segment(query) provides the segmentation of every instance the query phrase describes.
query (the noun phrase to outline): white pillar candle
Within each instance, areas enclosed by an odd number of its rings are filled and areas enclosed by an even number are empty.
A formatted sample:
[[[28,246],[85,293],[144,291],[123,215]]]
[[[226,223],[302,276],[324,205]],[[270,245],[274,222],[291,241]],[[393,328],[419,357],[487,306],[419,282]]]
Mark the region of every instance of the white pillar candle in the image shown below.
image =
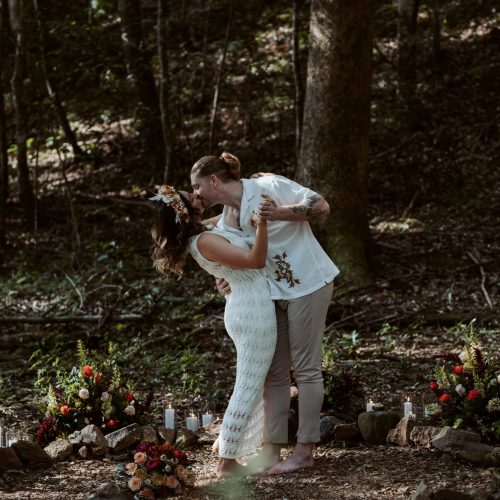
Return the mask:
[[[193,432],[197,432],[199,428],[199,424],[198,417],[192,415],[186,418],[186,428],[191,431]]]
[[[366,411],[368,412],[373,411],[373,401],[370,399],[368,403],[366,405]]]
[[[403,416],[406,416],[404,417],[411,415],[413,412],[412,404],[409,400],[409,398],[406,399],[408,400],[404,402],[403,409]]]
[[[210,413],[205,413],[207,414],[202,414],[202,427],[206,427],[213,422],[213,415]]]
[[[168,429],[175,429],[175,410],[172,408],[165,408],[164,411],[164,427]]]

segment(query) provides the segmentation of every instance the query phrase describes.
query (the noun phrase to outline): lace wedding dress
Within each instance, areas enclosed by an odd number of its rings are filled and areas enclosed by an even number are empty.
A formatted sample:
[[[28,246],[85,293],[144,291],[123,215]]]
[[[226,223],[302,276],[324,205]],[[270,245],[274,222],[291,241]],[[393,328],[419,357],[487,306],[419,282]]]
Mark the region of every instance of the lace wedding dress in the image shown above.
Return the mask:
[[[238,458],[252,453],[263,442],[263,391],[264,383],[275,349],[277,331],[274,303],[271,299],[269,286],[262,271],[255,269],[241,269],[231,268],[206,259],[199,252],[197,246],[198,235],[190,239],[188,250],[201,267],[214,276],[226,279],[231,287],[231,293],[227,295],[224,319],[226,330],[236,346],[237,356],[236,381],[223,421],[219,439],[219,455],[223,458]],[[248,250],[246,243],[237,235],[214,228],[211,232],[225,238],[232,244]]]

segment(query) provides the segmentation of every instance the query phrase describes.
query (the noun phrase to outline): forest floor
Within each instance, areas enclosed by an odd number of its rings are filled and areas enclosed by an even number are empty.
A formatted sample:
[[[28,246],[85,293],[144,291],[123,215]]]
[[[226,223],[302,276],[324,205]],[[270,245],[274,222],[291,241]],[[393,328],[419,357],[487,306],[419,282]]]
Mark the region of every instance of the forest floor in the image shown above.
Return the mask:
[[[384,82],[394,79],[393,67],[382,60],[376,65],[374,79],[374,115],[370,194],[370,223],[378,252],[374,285],[359,290],[343,283],[337,287],[328,316],[325,347],[332,351],[338,364],[353,370],[362,380],[366,394],[398,410],[404,395],[422,396],[440,351],[462,349],[465,326],[475,319],[475,330],[487,354],[498,357],[500,350],[499,308],[500,246],[498,226],[500,203],[498,108],[495,79],[500,66],[498,51],[499,29],[494,27],[495,14],[458,27],[444,38],[441,74],[430,77],[419,90],[424,110],[424,126],[411,133],[395,132],[382,123],[384,111],[394,106],[394,96],[382,92]],[[97,350],[112,341],[123,351],[123,362],[140,388],[168,386],[171,371],[184,370],[192,360],[177,368],[162,355],[179,349],[209,357],[182,381],[199,394],[211,385],[226,392],[231,385],[232,368],[224,359],[233,352],[225,339],[222,320],[223,301],[214,290],[213,281],[191,266],[183,280],[162,283],[149,267],[149,211],[130,171],[117,162],[94,167],[78,166],[68,173],[78,210],[80,239],[89,242],[82,252],[70,254],[68,212],[64,199],[56,192],[61,181],[56,168],[48,165],[41,181],[41,205],[51,223],[42,221],[36,244],[15,220],[10,221],[16,232],[10,260],[2,269],[1,316],[76,314],[98,314],[105,311],[142,313],[144,319],[139,325],[105,324],[90,328],[79,325],[3,323],[0,338],[0,411],[10,425],[33,432],[40,418],[34,386],[40,366],[49,374],[51,365],[69,367],[72,356],[67,347],[80,337]],[[346,447],[341,442],[317,446],[315,467],[285,476],[262,475],[236,480],[215,481],[216,457],[204,446],[189,453],[196,461],[197,484],[185,497],[195,499],[308,499],[409,498],[420,483],[463,491],[476,486],[492,492],[492,470],[444,457],[436,451],[369,445]],[[58,463],[48,470],[8,473],[0,476],[0,499],[83,499],[103,482],[113,479],[115,463],[95,460]],[[391,44],[381,39],[378,46],[391,58]],[[185,299],[180,305],[168,301],[171,295]],[[144,381],[145,366],[152,373]]]

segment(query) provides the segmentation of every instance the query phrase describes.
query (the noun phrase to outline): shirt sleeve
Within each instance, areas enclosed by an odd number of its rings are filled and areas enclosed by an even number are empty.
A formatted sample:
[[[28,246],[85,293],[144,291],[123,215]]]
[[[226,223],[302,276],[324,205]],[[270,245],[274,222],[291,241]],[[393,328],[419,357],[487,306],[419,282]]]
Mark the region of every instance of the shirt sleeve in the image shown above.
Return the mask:
[[[259,188],[260,194],[268,194],[280,205],[293,205],[298,204],[304,201],[308,198],[317,195],[314,191],[301,185],[294,181],[282,176],[274,175],[270,176],[264,176],[256,179]]]

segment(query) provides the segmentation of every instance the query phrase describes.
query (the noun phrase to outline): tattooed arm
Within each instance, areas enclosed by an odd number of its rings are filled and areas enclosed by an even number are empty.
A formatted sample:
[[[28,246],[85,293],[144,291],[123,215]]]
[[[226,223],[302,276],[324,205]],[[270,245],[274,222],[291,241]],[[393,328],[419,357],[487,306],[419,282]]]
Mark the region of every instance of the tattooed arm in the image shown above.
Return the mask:
[[[307,221],[317,217],[329,215],[330,211],[329,205],[321,195],[314,193],[299,203],[292,205],[288,205],[278,206],[274,200],[268,194],[261,194],[261,202],[259,206],[259,212],[262,218],[266,220],[299,221]]]

